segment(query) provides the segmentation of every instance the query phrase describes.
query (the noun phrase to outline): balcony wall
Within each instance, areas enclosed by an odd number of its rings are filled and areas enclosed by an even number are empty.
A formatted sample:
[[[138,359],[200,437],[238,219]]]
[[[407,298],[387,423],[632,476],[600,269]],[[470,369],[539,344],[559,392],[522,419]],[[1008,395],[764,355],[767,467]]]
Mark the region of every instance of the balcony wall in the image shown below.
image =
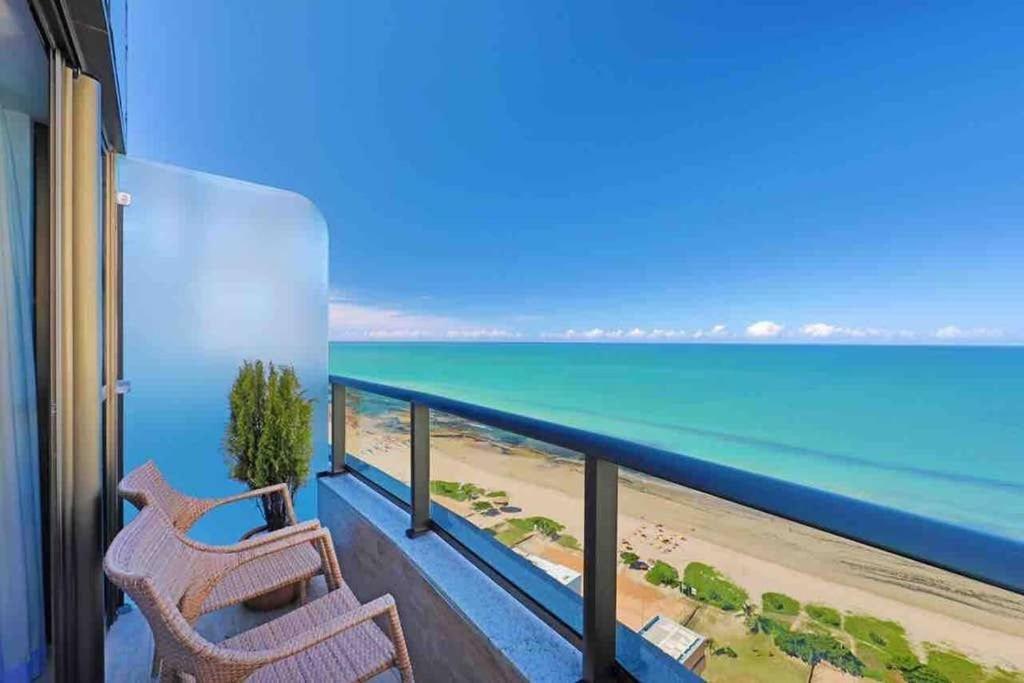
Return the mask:
[[[404,535],[409,523],[409,515],[395,504],[350,475],[321,478],[318,482],[318,511],[320,519],[331,531],[345,579],[362,602],[389,592],[396,599],[417,679],[430,681],[578,681],[581,670],[581,653],[433,532],[411,540]]]

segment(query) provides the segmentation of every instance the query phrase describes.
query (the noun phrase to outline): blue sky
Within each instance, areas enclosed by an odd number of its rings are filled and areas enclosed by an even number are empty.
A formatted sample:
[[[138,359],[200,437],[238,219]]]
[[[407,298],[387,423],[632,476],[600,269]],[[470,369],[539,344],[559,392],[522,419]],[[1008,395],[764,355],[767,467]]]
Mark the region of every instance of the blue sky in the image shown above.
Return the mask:
[[[332,334],[337,338],[372,339],[728,340],[905,343],[1017,343],[1024,335],[1024,3],[826,3],[636,2],[520,3],[477,0],[447,3],[207,1],[129,4],[127,86],[128,146],[133,155],[299,191],[319,205],[331,229]]]

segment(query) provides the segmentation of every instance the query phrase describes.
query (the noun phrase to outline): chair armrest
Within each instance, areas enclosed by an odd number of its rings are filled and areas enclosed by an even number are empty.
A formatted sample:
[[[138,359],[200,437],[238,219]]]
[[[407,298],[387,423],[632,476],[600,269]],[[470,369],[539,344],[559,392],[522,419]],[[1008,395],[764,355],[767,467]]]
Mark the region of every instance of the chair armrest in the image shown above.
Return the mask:
[[[237,557],[234,568],[263,557],[277,553],[307,543],[320,543],[328,533],[326,528],[317,527],[304,531],[283,535],[270,542],[247,547],[234,553]],[[247,541],[237,545],[243,545],[250,542]]]
[[[214,499],[206,499],[210,505],[210,509],[223,505],[273,493],[281,493],[285,502],[286,514],[290,523],[294,525],[297,521],[289,487],[284,483],[280,483],[260,488],[254,489],[230,496]]]
[[[319,520],[311,520],[302,523],[280,529],[260,536],[256,536],[233,544],[221,545],[207,544],[200,542],[181,534],[179,536],[184,543],[198,550],[211,553],[230,554],[242,553],[253,549],[284,540],[296,535],[302,535],[320,528]]]
[[[253,651],[230,649],[218,644],[208,643],[192,630],[196,642],[204,648],[220,666],[237,670],[252,672],[278,661],[288,658],[307,650],[342,632],[377,616],[391,612],[397,620],[397,611],[392,597],[387,594],[368,603],[328,621],[320,626],[274,648]],[[191,631],[191,627],[185,624],[186,628]]]
[[[179,602],[178,607],[190,622],[194,621],[201,613],[202,606],[210,594],[226,575],[244,565],[262,558],[289,550],[307,543],[315,547],[321,559],[321,571],[333,582],[334,572],[329,560],[333,558],[333,546],[328,556],[323,549],[330,539],[328,529],[320,527],[297,533],[292,533],[269,542],[249,547],[242,550],[234,550],[224,546],[211,546],[212,550],[204,551],[208,559],[201,576],[197,577],[188,587]],[[248,545],[248,541],[238,545]]]
[[[253,652],[266,665],[295,655],[311,648],[347,630],[378,616],[393,612],[397,620],[397,609],[393,598],[389,593],[359,607],[344,613],[319,625],[314,629],[309,630],[275,648]]]

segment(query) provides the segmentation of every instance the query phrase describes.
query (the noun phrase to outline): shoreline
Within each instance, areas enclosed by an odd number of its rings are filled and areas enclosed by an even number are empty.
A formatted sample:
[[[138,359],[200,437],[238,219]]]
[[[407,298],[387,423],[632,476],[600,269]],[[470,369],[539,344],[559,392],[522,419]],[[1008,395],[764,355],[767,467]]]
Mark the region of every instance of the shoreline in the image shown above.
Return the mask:
[[[863,614],[900,623],[917,656],[924,658],[927,643],[959,652],[983,664],[1024,670],[1024,597],[703,494],[640,475],[625,474],[620,477],[619,516],[619,547],[627,542],[642,559],[667,561],[681,569],[694,560],[712,565],[749,593],[751,602],[759,604],[762,592],[783,592],[804,603],[825,603],[847,614]],[[446,423],[432,435],[432,479],[474,483],[492,490],[506,490],[522,516],[544,515],[565,525],[567,533],[582,539],[582,462],[532,448],[529,444],[494,443],[469,427],[462,429]],[[351,450],[355,455],[408,482],[408,434],[394,430],[393,416],[359,416],[357,424],[350,419],[353,436]],[[680,598],[635,579],[643,574],[620,567],[619,592],[627,597],[619,616],[632,627],[657,611],[670,609]],[[530,549],[571,567],[573,554],[535,542]],[[465,515],[475,524],[492,524],[455,502],[435,496],[435,500]],[[648,591],[634,600],[632,593]]]

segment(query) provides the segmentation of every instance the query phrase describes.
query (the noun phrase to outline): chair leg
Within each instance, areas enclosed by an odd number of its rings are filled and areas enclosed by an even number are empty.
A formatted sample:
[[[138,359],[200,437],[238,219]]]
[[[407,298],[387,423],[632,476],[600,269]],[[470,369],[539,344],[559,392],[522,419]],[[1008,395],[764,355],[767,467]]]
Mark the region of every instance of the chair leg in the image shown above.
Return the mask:
[[[338,565],[333,545],[330,540],[329,531],[325,535],[320,537],[317,541],[322,560],[322,568],[329,592],[338,588],[341,584],[341,579],[340,566]]]
[[[392,642],[395,649],[395,660],[398,667],[403,683],[414,683],[414,678],[411,663],[403,631],[398,616],[397,608],[393,606],[388,610],[388,620],[390,633]]]
[[[161,661],[154,642],[154,646],[150,677],[151,679],[160,676],[161,672]]]

